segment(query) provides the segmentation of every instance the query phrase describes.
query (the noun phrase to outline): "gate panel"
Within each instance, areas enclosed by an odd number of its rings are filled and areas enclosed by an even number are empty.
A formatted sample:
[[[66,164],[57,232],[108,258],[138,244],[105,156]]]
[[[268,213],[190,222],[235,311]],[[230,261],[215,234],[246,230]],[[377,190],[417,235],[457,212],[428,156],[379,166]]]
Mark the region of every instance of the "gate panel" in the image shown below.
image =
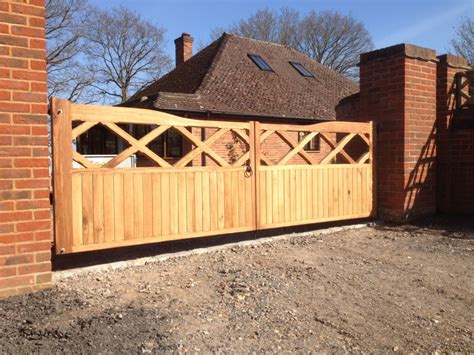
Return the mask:
[[[260,124],[257,133],[260,148],[259,157],[257,195],[259,202],[259,228],[268,228],[369,217],[374,215],[373,171],[373,127],[371,123],[328,122],[311,125],[294,125]],[[309,143],[317,137],[319,150],[309,151],[305,150]]]
[[[52,107],[53,117],[54,175],[55,221],[55,245],[57,253],[69,253],[210,235],[255,230],[255,184],[248,167],[255,154],[250,141],[254,136],[251,123],[240,122],[191,120],[158,112],[135,109],[75,105],[63,100],[54,99]],[[101,166],[97,166],[83,155],[72,149],[71,141],[99,124],[128,143],[122,152]],[[148,144],[170,129],[175,129],[182,136],[188,147],[184,153],[173,161],[161,157],[148,148]],[[117,168],[120,163],[137,151],[154,163],[155,167]],[[124,124],[153,126],[142,138],[135,138],[124,129]],[[236,145],[229,156],[218,149],[228,140]]]

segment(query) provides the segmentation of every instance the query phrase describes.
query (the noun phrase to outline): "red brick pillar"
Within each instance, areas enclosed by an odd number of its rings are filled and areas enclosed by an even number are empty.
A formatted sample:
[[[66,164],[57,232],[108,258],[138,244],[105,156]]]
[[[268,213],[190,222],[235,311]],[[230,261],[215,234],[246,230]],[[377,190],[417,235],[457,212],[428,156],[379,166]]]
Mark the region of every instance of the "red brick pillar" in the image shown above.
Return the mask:
[[[439,211],[447,213],[474,213],[474,128],[460,128],[452,127],[455,119],[464,118],[454,114],[454,85],[456,73],[469,70],[466,59],[448,54],[438,56],[439,61],[437,71],[438,82],[437,97],[438,132],[438,167],[437,202]],[[469,118],[474,120],[474,109],[473,107]]]
[[[49,178],[47,106],[45,23],[45,9],[43,0],[26,0],[22,1],[0,1],[0,8],[0,297],[33,291],[44,287],[51,283],[51,229],[49,195]]]
[[[435,51],[407,44],[402,44],[366,53],[361,55],[360,70],[360,112],[363,120],[373,120],[378,124],[377,169],[378,216],[383,219],[401,222],[420,216],[434,213],[436,208],[435,190],[436,178],[435,162],[436,158],[435,140],[436,126],[436,68],[437,60]]]

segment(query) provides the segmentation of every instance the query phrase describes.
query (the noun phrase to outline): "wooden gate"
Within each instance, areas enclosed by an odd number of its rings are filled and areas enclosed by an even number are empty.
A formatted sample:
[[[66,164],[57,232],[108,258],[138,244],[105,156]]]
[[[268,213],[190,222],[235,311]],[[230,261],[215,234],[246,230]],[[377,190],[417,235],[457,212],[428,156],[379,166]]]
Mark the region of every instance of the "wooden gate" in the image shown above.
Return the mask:
[[[256,128],[257,145],[256,150],[257,193],[258,215],[256,219],[259,229],[368,217],[374,214],[373,175],[374,137],[372,123],[329,122],[303,126],[297,125],[263,124],[257,123]],[[317,140],[319,149],[310,153],[304,149],[312,140]],[[271,140],[270,148],[264,148],[266,140]],[[269,157],[273,150],[273,159]],[[287,150],[282,149],[286,144]]]
[[[257,122],[194,120],[150,110],[72,104],[65,100],[53,99],[51,107],[52,116],[53,174],[56,253],[69,253],[228,233],[251,231],[257,229],[371,216],[374,210],[372,189],[373,179],[373,132],[371,123],[330,122],[303,126],[264,124]],[[94,127],[101,127],[117,136],[124,144],[124,149],[117,156],[99,166],[74,149],[73,142]],[[179,158],[169,159],[155,153],[148,145],[171,130],[183,138],[183,152]],[[281,159],[275,159],[266,151],[266,144],[273,140],[272,135],[281,139],[288,148]],[[315,137],[320,137],[328,149],[319,152],[320,158],[305,151],[304,146]],[[357,136],[366,148],[354,147],[360,158],[354,159],[347,151],[347,146]],[[118,166],[132,155],[137,155],[139,162],[138,167],[122,168]],[[131,125],[145,128],[138,135],[129,133]],[[306,135],[298,142],[291,135],[302,131]]]

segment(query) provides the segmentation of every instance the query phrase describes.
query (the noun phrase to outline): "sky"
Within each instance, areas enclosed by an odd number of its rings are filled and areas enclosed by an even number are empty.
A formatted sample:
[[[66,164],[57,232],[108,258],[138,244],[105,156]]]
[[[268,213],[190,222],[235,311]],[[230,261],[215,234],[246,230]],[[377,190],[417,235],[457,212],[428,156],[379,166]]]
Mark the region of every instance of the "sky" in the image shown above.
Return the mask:
[[[210,33],[213,28],[220,27],[225,27],[243,18],[247,18],[258,10],[266,7],[277,9],[284,7],[291,7],[303,14],[312,10],[334,10],[345,14],[349,14],[362,21],[374,40],[375,48],[381,48],[400,43],[409,43],[434,49],[440,54],[448,53],[450,48],[449,44],[454,32],[454,28],[462,16],[468,16],[474,19],[474,0],[319,0],[298,0],[290,1],[276,0],[270,1],[258,0],[107,0],[89,0],[93,4],[105,8],[121,5],[135,10],[149,21],[166,29],[166,52],[174,59],[174,45],[173,40],[183,32],[190,33],[194,39],[195,47],[199,47],[210,42]]]

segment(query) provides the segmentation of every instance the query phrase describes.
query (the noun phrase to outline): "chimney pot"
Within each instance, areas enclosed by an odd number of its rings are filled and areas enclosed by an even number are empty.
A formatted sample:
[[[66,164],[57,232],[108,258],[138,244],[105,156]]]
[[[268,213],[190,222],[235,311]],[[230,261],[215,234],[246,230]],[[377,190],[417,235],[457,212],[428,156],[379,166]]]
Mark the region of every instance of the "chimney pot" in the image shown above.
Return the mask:
[[[183,32],[181,36],[175,39],[175,54],[176,66],[178,66],[186,61],[192,57],[192,49],[193,39],[189,33]]]

